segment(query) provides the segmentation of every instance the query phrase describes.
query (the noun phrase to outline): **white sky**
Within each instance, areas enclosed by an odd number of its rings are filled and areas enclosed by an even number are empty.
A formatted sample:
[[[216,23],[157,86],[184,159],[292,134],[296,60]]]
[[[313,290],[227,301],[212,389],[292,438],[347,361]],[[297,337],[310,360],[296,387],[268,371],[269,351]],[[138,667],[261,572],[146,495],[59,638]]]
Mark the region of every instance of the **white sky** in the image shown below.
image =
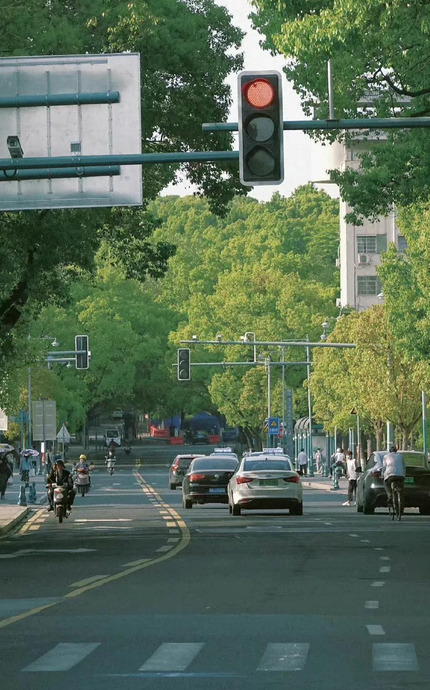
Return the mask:
[[[330,167],[335,167],[330,159],[329,149],[313,142],[308,135],[300,131],[284,132],[284,157],[285,178],[282,185],[255,187],[250,195],[261,200],[268,200],[276,190],[284,196],[289,196],[297,187],[310,181],[328,179],[325,170]],[[215,0],[216,4],[225,6],[232,16],[234,25],[238,26],[246,33],[241,49],[244,54],[244,70],[271,70],[275,69],[281,72],[284,64],[284,59],[280,56],[273,57],[268,51],[263,51],[258,44],[262,36],[252,29],[248,16],[252,9],[247,0]],[[305,119],[297,96],[283,75],[283,90],[284,120],[296,120]],[[229,80],[234,100],[229,120],[237,122],[238,118],[236,94],[237,88],[237,75],[233,75]],[[184,195],[193,193],[193,187],[187,183],[168,187],[163,193],[168,194]],[[333,196],[338,196],[337,187],[331,184],[317,186]]]

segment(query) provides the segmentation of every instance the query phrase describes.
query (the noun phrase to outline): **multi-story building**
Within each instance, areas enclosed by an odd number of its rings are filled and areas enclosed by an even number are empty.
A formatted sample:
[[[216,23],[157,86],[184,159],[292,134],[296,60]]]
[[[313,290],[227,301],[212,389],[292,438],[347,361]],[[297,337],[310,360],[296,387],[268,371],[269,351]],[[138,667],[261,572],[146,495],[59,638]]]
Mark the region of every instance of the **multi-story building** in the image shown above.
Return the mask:
[[[365,220],[362,225],[354,225],[345,221],[345,215],[352,210],[341,198],[340,203],[340,239],[338,259],[338,265],[340,269],[340,297],[337,305],[342,308],[352,308],[358,311],[362,311],[380,302],[382,297],[380,280],[377,275],[377,268],[381,262],[381,255],[386,252],[390,243],[394,243],[400,251],[404,251],[406,247],[405,239],[400,233],[396,223],[396,214],[395,209],[387,216],[379,218],[376,222]],[[338,150],[332,152],[337,160],[337,166],[342,170],[349,168],[359,169],[360,162],[357,155],[368,147],[369,136],[365,139],[359,135],[350,145],[334,144],[333,148]],[[384,139],[379,135],[378,140]]]

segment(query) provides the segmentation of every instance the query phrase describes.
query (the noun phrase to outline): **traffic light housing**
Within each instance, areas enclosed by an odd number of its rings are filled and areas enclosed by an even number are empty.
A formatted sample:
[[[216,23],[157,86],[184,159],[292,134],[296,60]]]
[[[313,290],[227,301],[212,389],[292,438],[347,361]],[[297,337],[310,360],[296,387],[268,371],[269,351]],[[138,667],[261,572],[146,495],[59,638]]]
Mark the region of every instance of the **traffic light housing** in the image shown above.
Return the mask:
[[[282,81],[280,72],[264,71],[255,72],[245,71],[240,73],[238,77],[239,127],[239,169],[241,183],[246,186],[269,185],[280,184],[284,178],[283,143]]]
[[[190,380],[190,368],[191,364],[190,359],[190,348],[178,348],[177,371],[177,376],[178,380],[183,381]]]
[[[90,354],[89,347],[89,337],[86,335],[75,335],[75,365],[76,369],[88,369],[89,367]]]

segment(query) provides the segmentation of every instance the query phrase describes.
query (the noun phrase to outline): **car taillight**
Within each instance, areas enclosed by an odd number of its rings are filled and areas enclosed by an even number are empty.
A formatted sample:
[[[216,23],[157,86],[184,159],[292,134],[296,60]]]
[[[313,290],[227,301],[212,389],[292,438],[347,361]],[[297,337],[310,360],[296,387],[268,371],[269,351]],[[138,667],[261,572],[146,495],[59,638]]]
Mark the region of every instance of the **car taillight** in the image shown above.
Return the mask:
[[[300,477],[297,475],[293,475],[295,476],[285,477],[284,476],[283,480],[288,483],[299,483],[300,481]]]
[[[236,480],[238,484],[242,484],[249,483],[253,481],[253,479],[252,477],[248,477],[238,476]]]
[[[201,473],[197,473],[195,474],[191,474],[190,477],[190,482],[194,482],[201,481],[205,478],[205,475]]]

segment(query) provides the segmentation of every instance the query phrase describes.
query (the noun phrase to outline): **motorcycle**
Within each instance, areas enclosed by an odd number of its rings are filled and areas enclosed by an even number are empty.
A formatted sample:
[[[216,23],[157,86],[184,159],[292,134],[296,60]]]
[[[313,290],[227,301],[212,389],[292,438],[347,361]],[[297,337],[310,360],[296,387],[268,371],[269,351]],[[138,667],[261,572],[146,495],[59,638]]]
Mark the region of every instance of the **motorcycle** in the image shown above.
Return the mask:
[[[54,514],[56,518],[58,518],[60,525],[63,521],[63,517],[67,517],[67,485],[58,485],[54,483],[50,486],[52,486],[53,492],[53,500]],[[51,488],[48,484],[47,489]]]
[[[75,472],[74,483],[77,493],[83,496],[90,491],[90,473],[88,467],[75,467]]]
[[[110,453],[109,454],[105,461],[107,465],[107,469],[108,473],[112,476],[113,475],[116,461],[116,456]]]

